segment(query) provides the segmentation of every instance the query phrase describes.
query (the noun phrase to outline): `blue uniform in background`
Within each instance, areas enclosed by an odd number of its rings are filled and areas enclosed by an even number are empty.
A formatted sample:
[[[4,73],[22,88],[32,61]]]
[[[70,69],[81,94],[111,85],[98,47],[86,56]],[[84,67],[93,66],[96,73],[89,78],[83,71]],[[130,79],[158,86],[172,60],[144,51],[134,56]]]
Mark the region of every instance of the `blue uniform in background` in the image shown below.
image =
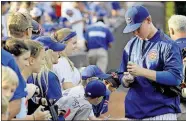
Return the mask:
[[[27,96],[26,85],[26,84],[22,76],[18,66],[15,61],[14,58],[10,53],[3,49],[1,49],[2,58],[1,63],[3,66],[7,66],[14,70],[17,75],[19,80],[18,87],[17,87],[11,100],[11,101],[13,100],[20,99]]]
[[[181,50],[185,48],[186,48],[186,38],[180,38],[175,41],[177,43]]]
[[[137,64],[142,67],[145,68],[152,70],[155,70],[156,72],[161,71],[167,71],[171,73],[175,78],[174,83],[173,85],[176,86],[180,84],[182,79],[182,67],[183,67],[182,63],[181,52],[179,48],[176,43],[169,38],[169,37],[159,30],[158,30],[156,34],[150,39],[148,41],[142,40],[136,37],[133,38],[129,41],[124,49],[123,53],[123,57],[121,63],[119,71],[122,72],[127,72],[127,65],[128,61],[132,61],[132,62]],[[130,88],[126,96],[125,101],[125,109],[126,117],[129,118],[141,119],[169,113],[179,113],[181,112],[179,107],[180,103],[180,100],[178,96],[176,97],[171,97],[171,98],[155,90],[155,89],[147,78],[139,76],[138,76],[134,78],[134,82],[132,83]],[[166,80],[161,80],[161,82],[165,81],[166,83]],[[167,85],[171,85],[167,82],[166,86]],[[120,79],[120,81],[122,77],[121,75]]]
[[[94,24],[87,28],[85,35],[85,38],[87,42],[87,45],[88,49],[92,49],[103,48],[106,50],[108,50],[108,44],[114,41],[114,38],[112,33],[107,26],[102,23],[102,22],[98,22]]]
[[[98,117],[102,114],[106,113],[108,110],[108,104],[111,92],[107,89],[106,92],[106,94],[103,98],[103,99],[100,104],[96,105],[97,106],[93,105],[92,104],[93,111],[95,116]]]

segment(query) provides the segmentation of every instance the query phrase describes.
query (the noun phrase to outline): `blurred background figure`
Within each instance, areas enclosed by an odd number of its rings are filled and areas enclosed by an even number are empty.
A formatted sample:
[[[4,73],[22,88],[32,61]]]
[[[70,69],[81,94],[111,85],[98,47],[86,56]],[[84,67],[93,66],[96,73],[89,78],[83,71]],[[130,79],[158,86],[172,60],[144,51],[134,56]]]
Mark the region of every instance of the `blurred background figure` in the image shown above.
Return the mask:
[[[182,52],[183,62],[184,66],[183,71],[184,79],[182,80],[182,84],[180,85],[186,85],[185,75],[186,71],[186,63],[185,65],[186,57],[185,53],[186,49],[186,16],[182,15],[172,15],[170,19],[168,21],[169,30],[170,36],[178,45],[180,48]],[[181,106],[181,111],[182,113],[178,115],[178,120],[182,120],[186,119],[186,98],[182,97],[181,98],[181,103],[180,108]],[[185,87],[182,87],[182,91],[184,88]]]
[[[105,24],[103,18],[104,17],[99,17],[96,23],[88,27],[85,34],[87,48],[88,54],[88,58],[89,64],[93,65],[97,65],[103,72],[106,72],[107,68],[108,60],[108,53],[107,51],[110,47],[111,49],[111,44],[114,40],[114,39],[113,35],[109,29]]]
[[[7,37],[8,35],[7,30],[8,32],[7,27],[7,18],[8,12],[10,8],[10,3],[5,1],[1,2],[2,6],[1,11],[2,9],[2,14],[1,18],[2,22],[2,36],[3,36]]]

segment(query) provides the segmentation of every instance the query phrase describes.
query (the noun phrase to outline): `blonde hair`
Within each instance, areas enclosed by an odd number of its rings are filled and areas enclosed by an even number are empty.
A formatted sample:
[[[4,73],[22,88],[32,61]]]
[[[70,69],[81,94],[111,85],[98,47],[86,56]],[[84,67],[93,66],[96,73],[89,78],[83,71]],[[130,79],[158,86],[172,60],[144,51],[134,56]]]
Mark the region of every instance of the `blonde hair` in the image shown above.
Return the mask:
[[[57,31],[56,32],[53,36],[53,38],[59,42],[69,35],[72,31],[71,29],[67,28],[63,28]],[[67,41],[63,44],[67,44],[69,42]]]
[[[41,90],[41,94],[43,98],[45,94],[46,96],[48,89],[48,74],[51,70],[53,63],[52,62],[52,58],[51,60],[52,56],[51,58],[53,50],[50,49],[46,51],[45,56],[45,63],[41,69],[41,70],[38,74],[36,79],[37,79],[39,86]],[[46,92],[43,92],[43,87],[41,81],[41,76],[42,78],[43,79],[45,84],[46,84]]]
[[[39,55],[42,49],[44,49],[43,45],[40,43],[36,41],[30,40],[28,40],[24,42],[28,45],[28,46],[30,49],[31,53],[31,57],[37,58]]]
[[[1,105],[2,110],[1,114],[6,114],[6,113],[8,110],[9,100],[4,96],[2,96],[2,107]]]
[[[57,31],[55,31],[57,32],[53,34],[52,37],[52,38],[58,42],[59,42],[68,36],[72,31],[71,29],[67,28],[63,28],[61,29]],[[60,52],[60,56],[62,56],[66,58],[70,65],[72,70],[74,71],[74,63],[62,52],[64,51]],[[66,41],[66,42],[63,43],[66,44],[70,41]]]
[[[18,77],[16,73],[10,68],[8,67],[2,66],[2,85],[4,83],[8,83],[9,84],[18,86],[19,81],[18,83]]]
[[[168,24],[171,29],[172,27],[175,31],[182,32],[186,32],[186,16],[182,15],[172,15],[170,19],[168,20]]]
[[[19,38],[24,36],[24,33],[27,29],[32,27],[32,19],[30,15],[26,13],[17,12],[13,12],[9,14],[7,23],[9,35],[15,37]]]
[[[52,61],[52,56],[53,50],[49,49],[46,51],[45,58],[47,68],[51,69],[53,64]]]

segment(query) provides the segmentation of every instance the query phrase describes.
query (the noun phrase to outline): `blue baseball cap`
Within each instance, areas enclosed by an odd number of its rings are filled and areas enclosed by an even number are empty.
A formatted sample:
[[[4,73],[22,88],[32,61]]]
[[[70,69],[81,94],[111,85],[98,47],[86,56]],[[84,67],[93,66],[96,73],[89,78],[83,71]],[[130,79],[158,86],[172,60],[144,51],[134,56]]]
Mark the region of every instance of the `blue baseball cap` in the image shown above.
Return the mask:
[[[126,11],[125,18],[127,25],[123,31],[123,33],[129,33],[134,31],[138,29],[141,25],[144,20],[150,15],[148,11],[145,7],[141,6],[133,6],[131,7]]]
[[[47,36],[41,36],[37,38],[34,40],[38,41],[44,45],[45,49],[50,49],[54,51],[63,51],[64,50],[66,46],[64,44],[57,42],[53,41],[51,37]]]
[[[106,87],[104,83],[100,80],[94,80],[90,81],[86,86],[85,91],[86,96],[93,98],[104,96],[106,95]]]
[[[84,80],[85,80],[92,77],[97,77],[101,79],[107,79],[111,77],[111,75],[103,73],[99,67],[95,65],[91,65],[87,66],[81,73],[83,81]]]

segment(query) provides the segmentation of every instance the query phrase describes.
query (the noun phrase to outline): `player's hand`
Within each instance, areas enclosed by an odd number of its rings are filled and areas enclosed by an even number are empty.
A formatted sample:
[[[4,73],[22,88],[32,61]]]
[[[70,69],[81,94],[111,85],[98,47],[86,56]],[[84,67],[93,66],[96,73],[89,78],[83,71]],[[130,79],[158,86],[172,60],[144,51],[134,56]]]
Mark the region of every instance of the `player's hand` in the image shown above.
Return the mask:
[[[123,82],[126,87],[129,87],[130,84],[134,82],[134,77],[128,72],[124,72],[124,75],[122,79]]]
[[[141,73],[143,72],[143,68],[136,64],[131,62],[128,62],[127,69],[128,72],[133,76],[141,76],[142,74]]]

